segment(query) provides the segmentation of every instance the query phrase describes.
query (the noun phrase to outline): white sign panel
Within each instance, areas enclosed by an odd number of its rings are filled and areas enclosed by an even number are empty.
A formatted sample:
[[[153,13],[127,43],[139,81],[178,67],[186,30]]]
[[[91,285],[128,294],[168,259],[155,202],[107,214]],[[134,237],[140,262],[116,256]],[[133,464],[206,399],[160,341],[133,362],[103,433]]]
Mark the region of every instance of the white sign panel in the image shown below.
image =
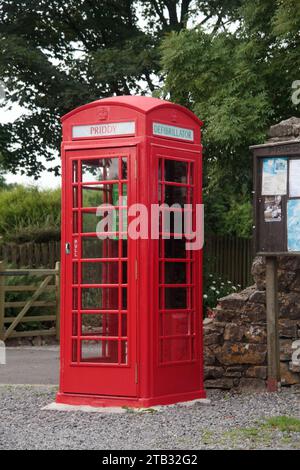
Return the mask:
[[[287,195],[287,171],[288,163],[286,157],[274,158],[263,158],[263,169],[262,192],[262,196],[268,196]]]
[[[191,129],[182,128],[170,125],[163,124],[159,123],[153,123],[153,134],[157,136],[167,137],[189,141],[194,141],[194,131]]]
[[[290,176],[289,180],[290,194],[289,194],[292,198],[296,197],[300,197],[300,159],[295,160],[291,158],[290,163]]]
[[[88,125],[73,126],[72,132],[72,136],[74,139],[79,138],[86,138],[105,137],[112,136],[131,135],[135,135],[135,124],[136,123],[133,121],[128,122],[107,123]]]

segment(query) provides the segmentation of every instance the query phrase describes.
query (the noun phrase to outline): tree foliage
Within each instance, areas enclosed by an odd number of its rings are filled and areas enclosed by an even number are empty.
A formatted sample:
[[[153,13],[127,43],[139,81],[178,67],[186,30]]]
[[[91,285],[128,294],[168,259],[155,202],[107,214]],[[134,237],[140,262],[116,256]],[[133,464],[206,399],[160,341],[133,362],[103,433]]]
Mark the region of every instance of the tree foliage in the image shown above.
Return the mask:
[[[292,82],[299,78],[300,58],[296,51],[299,51],[299,29],[288,26],[288,17],[294,25],[299,23],[292,17],[295,12],[292,7],[296,3],[291,0],[289,13],[285,10],[281,1],[266,0],[262,2],[258,0],[248,0],[236,5],[236,11],[229,20],[232,27],[208,33],[201,28],[172,33],[162,42],[162,64],[166,79],[164,92],[169,94],[172,99],[190,108],[204,120],[205,178],[205,187],[207,226],[213,230],[245,236],[251,234],[251,206],[250,202],[252,165],[248,145],[264,142],[268,126],[298,112],[291,100]],[[239,18],[239,22],[234,32],[232,24],[233,18]]]
[[[20,104],[26,111],[14,124],[0,125],[0,165],[7,170],[14,172],[20,171],[37,177],[58,153],[61,135],[59,117],[75,107],[90,101],[112,95],[149,93],[167,97],[190,108],[204,120],[205,168],[205,190],[207,223],[211,230],[247,235],[251,231],[250,198],[252,169],[248,146],[264,141],[267,126],[299,112],[291,100],[293,81],[299,80],[300,5],[298,0],[73,0],[61,0],[3,0],[0,4],[0,79],[6,83],[8,102]],[[53,164],[52,171],[59,172],[59,168]]]

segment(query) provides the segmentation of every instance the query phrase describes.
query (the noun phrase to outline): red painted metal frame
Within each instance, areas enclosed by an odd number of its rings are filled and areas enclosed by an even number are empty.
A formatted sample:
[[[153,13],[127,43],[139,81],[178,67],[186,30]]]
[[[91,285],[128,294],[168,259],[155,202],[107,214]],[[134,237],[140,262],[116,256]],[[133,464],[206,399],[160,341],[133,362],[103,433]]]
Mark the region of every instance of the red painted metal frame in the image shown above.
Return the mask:
[[[188,307],[175,312],[190,316],[189,331],[185,336],[189,345],[188,357],[184,360],[163,361],[161,355],[160,343],[165,340],[159,329],[161,315],[169,315],[163,305],[159,305],[159,291],[168,288],[179,288],[179,284],[166,285],[160,276],[164,274],[163,267],[167,261],[159,252],[160,240],[143,239],[128,241],[128,318],[129,364],[79,363],[79,347],[77,351],[77,362],[72,361],[71,300],[72,278],[71,260],[76,249],[78,258],[73,261],[79,263],[82,259],[81,246],[78,233],[77,248],[72,241],[72,255],[65,255],[65,243],[70,242],[73,215],[72,198],[74,184],[72,180],[72,161],[127,156],[130,161],[128,180],[128,205],[135,202],[143,204],[150,210],[151,204],[158,204],[159,171],[159,161],[172,160],[188,163],[188,178],[194,170],[193,181],[188,180],[184,186],[193,190],[193,204],[202,203],[202,153],[200,129],[201,123],[191,112],[177,105],[155,99],[142,97],[118,97],[98,101],[74,110],[63,118],[62,170],[63,174],[62,205],[63,209],[62,226],[61,339],[61,369],[60,390],[57,396],[57,402],[72,404],[89,404],[95,406],[128,406],[139,407],[173,403],[205,397],[203,381],[202,298],[202,250],[190,252],[188,276],[183,287],[189,290]],[[99,124],[99,116],[104,108],[108,122],[136,121],[136,136],[124,136],[73,140],[71,132],[74,125]],[[194,130],[194,142],[186,142],[178,139],[152,136],[153,121]],[[162,179],[162,186],[182,186],[182,183],[167,182]],[[74,338],[85,338],[78,329]],[[119,264],[119,277],[123,258],[115,259]],[[85,213],[95,212],[93,208],[84,208]],[[76,282],[81,285],[80,270]],[[116,180],[105,183],[125,184]],[[99,260],[91,258],[85,261],[92,262]],[[121,315],[120,307],[114,314]],[[104,287],[97,284],[91,284],[95,287]],[[108,257],[105,262],[113,262]],[[173,333],[174,341],[178,335]],[[119,293],[122,286],[117,286]],[[96,313],[97,309],[88,312]]]

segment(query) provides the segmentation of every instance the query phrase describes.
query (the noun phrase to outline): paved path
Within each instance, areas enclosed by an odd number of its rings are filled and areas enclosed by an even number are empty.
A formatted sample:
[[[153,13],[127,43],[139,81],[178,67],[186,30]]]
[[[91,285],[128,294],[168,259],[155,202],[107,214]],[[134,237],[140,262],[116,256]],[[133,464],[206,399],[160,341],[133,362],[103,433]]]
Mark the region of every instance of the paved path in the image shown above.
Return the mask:
[[[59,346],[46,346],[44,347],[12,347],[6,348],[6,365],[0,365],[0,384],[36,384],[57,385],[59,382]]]

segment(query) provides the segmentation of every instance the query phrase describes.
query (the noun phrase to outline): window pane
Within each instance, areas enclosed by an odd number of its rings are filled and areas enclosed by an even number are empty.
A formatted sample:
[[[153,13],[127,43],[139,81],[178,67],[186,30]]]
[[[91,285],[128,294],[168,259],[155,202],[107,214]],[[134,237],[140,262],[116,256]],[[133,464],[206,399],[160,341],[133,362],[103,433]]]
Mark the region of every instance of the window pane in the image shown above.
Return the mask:
[[[73,187],[73,208],[78,208],[78,187],[76,186],[77,187]]]
[[[128,256],[128,245],[127,240],[122,240],[122,256],[123,258],[127,258]]]
[[[103,211],[97,215],[96,212],[82,213],[82,233],[96,233],[100,227],[102,233],[108,232],[112,232],[116,230],[116,225],[114,222],[115,219],[113,211]],[[103,220],[103,226],[99,227],[98,224]],[[118,211],[115,212],[118,214]]]
[[[73,288],[72,291],[72,308],[73,310],[77,310],[78,308],[78,290],[77,288]]]
[[[165,210],[165,209],[160,212],[160,231],[163,231],[165,233],[173,233],[178,235],[183,235],[184,223],[184,212],[183,212],[180,207],[179,210]],[[179,236],[177,237],[180,238]]]
[[[183,259],[187,257],[186,246],[185,248],[186,242],[186,240],[182,239],[169,239],[161,242],[159,243],[164,243],[165,254],[165,258],[179,258]],[[160,253],[161,258],[162,257],[162,253]]]
[[[83,237],[82,240],[82,254],[83,258],[87,259],[92,258],[118,258],[118,240],[109,239],[101,240],[96,237]]]
[[[122,341],[121,344],[121,364],[127,364],[128,362],[128,342],[126,341]]]
[[[115,180],[119,179],[119,171],[118,167],[119,163],[119,158],[108,158],[106,159],[99,159],[87,160],[82,162],[82,182],[89,182],[111,180]]]
[[[78,162],[76,161],[74,162],[73,163],[73,169],[72,182],[74,183],[78,182]]]
[[[72,318],[72,334],[73,336],[77,336],[78,334],[78,315],[77,313],[73,313]]]
[[[91,263],[82,263],[82,284],[116,284],[119,282],[118,269],[118,262],[114,262],[100,263],[93,262]]]
[[[174,204],[179,204],[182,206],[188,203],[187,198],[187,187],[173,186],[166,185],[165,188],[165,203],[169,205],[170,206]]]
[[[187,283],[187,264],[185,263],[176,263],[169,262],[165,263],[165,283],[168,284],[173,284],[177,283],[179,284],[183,284]]]
[[[73,212],[73,233],[78,233],[78,212],[76,211],[77,212]]]
[[[72,362],[77,362],[77,340],[72,340]]]
[[[166,288],[165,291],[165,308],[168,309],[182,309],[187,308],[187,288]]]
[[[118,193],[118,185],[117,184],[113,185],[98,185],[82,186],[82,207],[97,207],[102,204],[107,204],[114,205],[113,194],[115,187]]]
[[[126,337],[128,333],[127,332],[127,314],[123,314],[122,316],[121,323],[122,323],[121,326],[122,330],[121,331],[121,335],[122,337]]]
[[[190,313],[161,313],[160,335],[162,336],[183,335],[191,333],[190,328]]]
[[[123,288],[122,291],[122,309],[125,310],[127,309],[127,288]]]
[[[127,273],[127,262],[123,262],[125,263],[122,263],[122,282],[123,284],[127,284],[128,280]]]
[[[189,338],[174,338],[170,339],[166,339],[162,340],[161,345],[161,362],[175,362],[189,360],[190,358]]]
[[[97,341],[81,341],[81,361],[84,362],[107,363],[118,363],[118,341],[102,340]]]
[[[118,288],[82,288],[82,309],[86,309],[91,310],[91,309],[100,310],[118,310]]]
[[[165,181],[175,182],[182,183],[187,183],[187,176],[188,166],[187,162],[178,161],[172,160],[165,160]]]
[[[83,314],[81,317],[81,331],[83,336],[108,336],[112,337],[114,336],[119,337],[118,330],[119,332],[118,323],[118,314]]]
[[[128,177],[127,159],[128,158],[123,157],[122,160],[122,179],[126,180]]]

